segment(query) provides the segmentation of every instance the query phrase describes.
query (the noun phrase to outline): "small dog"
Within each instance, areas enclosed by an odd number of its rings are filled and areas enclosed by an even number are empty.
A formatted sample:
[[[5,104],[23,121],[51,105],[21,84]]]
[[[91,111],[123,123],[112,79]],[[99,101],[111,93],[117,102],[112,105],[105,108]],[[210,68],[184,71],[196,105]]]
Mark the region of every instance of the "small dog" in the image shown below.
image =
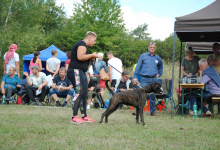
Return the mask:
[[[107,88],[113,96],[110,100],[110,103],[106,111],[102,114],[100,122],[101,124],[103,121],[104,116],[105,118],[105,123],[109,122],[108,121],[108,116],[116,110],[120,104],[123,104],[133,106],[137,108],[136,119],[136,123],[140,124],[139,123],[139,115],[140,113],[141,121],[145,126],[143,114],[143,107],[144,107],[148,96],[147,93],[149,93],[153,92],[157,94],[162,93],[163,91],[160,84],[156,82],[151,83],[151,84],[139,89],[123,91],[115,94],[109,87],[108,85],[108,81],[105,82]]]

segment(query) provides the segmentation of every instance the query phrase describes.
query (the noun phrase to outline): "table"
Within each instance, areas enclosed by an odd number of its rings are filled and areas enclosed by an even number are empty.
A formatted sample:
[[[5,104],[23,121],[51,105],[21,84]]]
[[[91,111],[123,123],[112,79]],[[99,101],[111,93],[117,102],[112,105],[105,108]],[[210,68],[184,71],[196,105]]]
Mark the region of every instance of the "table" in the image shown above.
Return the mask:
[[[201,109],[202,111],[203,99],[203,90],[205,86],[205,84],[189,83],[191,84],[186,83],[188,84],[180,84],[180,85],[182,88],[182,117],[184,116],[183,113],[184,98],[184,95],[191,94],[189,93],[194,93],[200,96],[201,96]],[[198,89],[196,90],[192,90],[194,91],[190,90],[188,93],[184,93],[184,89]],[[196,93],[196,91],[201,91],[201,94]],[[203,112],[201,112],[201,117],[203,117]]]

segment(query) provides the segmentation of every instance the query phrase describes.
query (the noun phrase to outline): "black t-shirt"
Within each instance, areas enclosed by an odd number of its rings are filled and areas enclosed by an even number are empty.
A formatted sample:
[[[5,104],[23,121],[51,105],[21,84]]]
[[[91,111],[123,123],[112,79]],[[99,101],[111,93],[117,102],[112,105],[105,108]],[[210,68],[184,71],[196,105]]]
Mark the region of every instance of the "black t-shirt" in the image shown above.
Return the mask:
[[[94,80],[90,79],[88,86],[88,88],[95,87],[95,83]]]
[[[124,82],[120,81],[120,82],[117,89],[127,89],[126,82]],[[133,88],[133,86],[132,81],[129,85],[129,89]]]
[[[64,80],[61,80],[60,76],[58,75],[57,74],[53,80],[53,84],[54,82],[57,86],[61,86],[60,85],[64,87],[68,87],[69,85],[73,85],[72,84],[68,78],[67,77],[66,75]],[[64,92],[67,90],[61,90],[58,92]]]
[[[79,69],[85,72],[88,70],[88,66],[89,66],[90,59],[85,61],[79,61],[77,58],[77,51],[79,46],[85,46],[86,48],[86,54],[89,54],[89,51],[88,51],[86,43],[83,41],[79,41],[75,44],[74,45],[71,50],[71,60],[69,66],[69,68],[75,69]]]

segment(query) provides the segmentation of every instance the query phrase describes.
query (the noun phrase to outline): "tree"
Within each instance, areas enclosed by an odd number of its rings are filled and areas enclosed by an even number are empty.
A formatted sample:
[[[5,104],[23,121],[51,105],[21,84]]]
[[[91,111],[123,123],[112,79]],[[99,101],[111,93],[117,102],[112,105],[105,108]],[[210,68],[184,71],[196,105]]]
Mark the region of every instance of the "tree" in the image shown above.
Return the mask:
[[[136,39],[137,38],[140,40],[145,40],[150,38],[149,35],[151,34],[147,33],[146,33],[148,29],[148,26],[145,22],[144,24],[138,25],[138,27],[136,29],[132,30],[130,34]]]

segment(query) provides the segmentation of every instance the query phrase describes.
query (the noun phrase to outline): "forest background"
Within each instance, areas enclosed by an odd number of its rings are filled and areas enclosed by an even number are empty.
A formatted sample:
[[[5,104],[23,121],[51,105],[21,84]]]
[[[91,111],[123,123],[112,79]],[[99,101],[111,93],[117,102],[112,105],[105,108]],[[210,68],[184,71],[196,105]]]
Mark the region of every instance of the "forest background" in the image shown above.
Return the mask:
[[[23,55],[34,53],[34,51],[41,51],[53,44],[62,51],[66,52],[70,51],[73,45],[78,41],[83,39],[87,31],[94,31],[98,36],[96,45],[89,49],[90,52],[101,52],[105,53],[112,51],[114,55],[122,60],[123,64],[126,68],[133,66],[138,60],[139,55],[148,51],[147,49],[150,42],[153,42],[157,44],[156,54],[160,56],[165,62],[171,62],[173,54],[173,34],[172,34],[164,40],[156,39],[152,39],[150,34],[148,32],[148,24],[140,24],[136,29],[129,31],[125,27],[124,21],[122,15],[120,1],[116,0],[82,0],[82,3],[75,3],[73,6],[73,15],[67,18],[63,6],[56,6],[55,0],[4,0],[0,2],[0,66],[3,66],[3,55],[8,51],[10,44],[14,43],[18,45],[18,50],[16,51],[20,57],[20,67],[22,71]],[[176,37],[176,45],[175,60],[179,60],[180,56],[180,41]],[[3,67],[0,67],[0,72],[3,72]],[[107,61],[106,54],[104,59]],[[186,54],[183,52],[182,57]]]

